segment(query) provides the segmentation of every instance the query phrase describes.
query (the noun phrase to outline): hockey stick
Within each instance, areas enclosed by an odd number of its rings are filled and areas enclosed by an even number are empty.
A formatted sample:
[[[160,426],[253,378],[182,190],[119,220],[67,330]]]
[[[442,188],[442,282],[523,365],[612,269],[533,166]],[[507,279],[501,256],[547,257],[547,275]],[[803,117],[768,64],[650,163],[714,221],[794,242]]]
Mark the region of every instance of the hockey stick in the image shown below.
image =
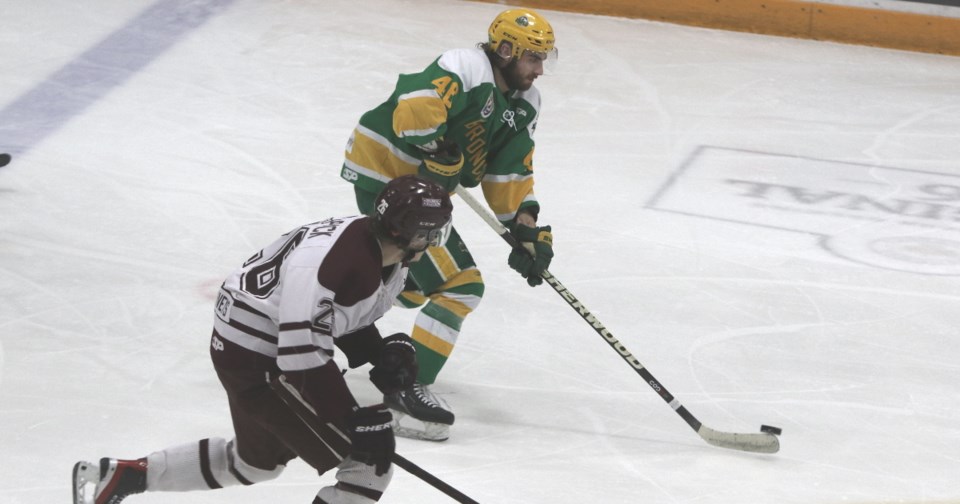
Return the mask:
[[[391,461],[409,473],[419,478],[430,485],[439,490],[459,503],[468,504],[478,504],[477,502],[450,485],[396,453],[395,452]]]
[[[346,440],[346,436],[329,423],[323,423],[311,405],[305,401],[296,389],[286,381],[285,376],[281,375],[270,381],[270,387],[310,430],[316,434],[321,442],[327,444],[322,433],[327,435],[340,436]],[[390,461],[398,466],[462,504],[480,504],[437,477],[398,454],[394,452]]]
[[[714,430],[704,425],[683,406],[605,327],[559,280],[547,271],[543,271],[542,278],[612,347],[676,413],[705,441],[714,446],[750,452],[775,453],[779,450],[779,441],[774,432],[779,433],[780,429],[761,425],[761,433],[733,433]],[[496,232],[514,249],[522,246],[509,231],[480,203],[463,186],[457,186],[455,192]],[[532,245],[527,243],[525,249],[532,253]]]

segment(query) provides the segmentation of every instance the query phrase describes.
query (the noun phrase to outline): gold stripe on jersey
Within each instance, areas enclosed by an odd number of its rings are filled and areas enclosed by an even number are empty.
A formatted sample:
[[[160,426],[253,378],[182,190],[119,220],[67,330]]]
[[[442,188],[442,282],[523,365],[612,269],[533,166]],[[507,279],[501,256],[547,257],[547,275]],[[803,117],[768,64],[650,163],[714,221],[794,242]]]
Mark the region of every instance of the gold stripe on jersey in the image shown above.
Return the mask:
[[[401,138],[410,136],[425,137],[435,134],[440,126],[447,122],[447,107],[434,90],[425,90],[402,95],[398,98],[398,102],[393,114],[393,129],[395,134]]]
[[[458,332],[440,322],[428,317],[419,316],[410,337],[415,341],[435,352],[445,357],[449,357],[452,351],[458,335]]]
[[[436,289],[439,292],[447,291],[454,288],[473,283],[477,284],[481,284],[483,283],[480,271],[475,267],[471,266],[470,268],[462,270],[460,273]]]
[[[502,177],[493,177],[487,176],[482,180],[481,185],[485,198],[498,219],[502,221],[512,220],[523,202],[528,201],[537,201],[533,197],[533,186],[534,182],[532,176]]]
[[[419,163],[412,164],[399,157],[392,150],[366,134],[358,128],[354,133],[352,149],[345,153],[346,160],[360,168],[384,175],[390,179],[409,174],[416,174]]]
[[[447,292],[443,296],[433,298],[432,301],[436,304],[448,310],[460,318],[464,318],[476,308],[480,301],[480,297],[473,295],[463,295]]]
[[[429,300],[451,312],[457,317],[464,318],[470,313],[475,310],[481,301],[481,297],[475,294],[452,292],[450,291],[456,288],[469,285],[483,285],[482,274],[474,267],[461,271],[448,281],[436,288],[437,294],[428,297],[417,291],[404,291],[399,296],[403,305],[409,307],[421,306]]]
[[[431,247],[427,249],[427,254],[441,275],[444,282],[455,276],[460,271],[450,253],[443,247]]]
[[[459,317],[464,318],[479,305],[481,298],[474,294],[463,294],[452,292],[450,290],[464,285],[473,284],[483,284],[480,272],[475,267],[461,272],[446,283],[436,289],[443,294],[431,298],[433,302],[447,309]]]
[[[412,156],[403,151],[395,145],[390,140],[379,133],[359,123],[350,139],[347,150],[351,150],[353,145],[356,133],[359,133],[378,143],[385,148],[402,161],[414,165],[419,165],[421,161],[420,157]]]
[[[419,306],[425,303],[428,299],[427,297],[420,293],[412,291],[403,291],[400,295],[405,305]]]

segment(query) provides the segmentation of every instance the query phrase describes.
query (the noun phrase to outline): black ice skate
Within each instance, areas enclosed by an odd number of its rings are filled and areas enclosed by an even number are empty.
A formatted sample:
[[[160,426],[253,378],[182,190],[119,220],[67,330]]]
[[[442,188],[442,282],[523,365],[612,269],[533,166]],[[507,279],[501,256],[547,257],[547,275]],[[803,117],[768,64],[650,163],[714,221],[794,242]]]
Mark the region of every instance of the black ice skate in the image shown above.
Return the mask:
[[[384,395],[384,403],[392,410],[394,418],[393,425],[395,434],[402,437],[434,441],[443,441],[449,438],[449,428],[454,422],[454,415],[445,402],[430,391],[428,385],[416,383],[410,388],[394,394]],[[422,423],[422,428],[401,425],[401,419],[408,416]]]
[[[147,463],[146,459],[130,460],[122,460],[106,458],[102,458],[99,465],[83,461],[76,463],[73,470],[73,504],[118,504],[129,495],[141,493],[146,490],[146,477]]]

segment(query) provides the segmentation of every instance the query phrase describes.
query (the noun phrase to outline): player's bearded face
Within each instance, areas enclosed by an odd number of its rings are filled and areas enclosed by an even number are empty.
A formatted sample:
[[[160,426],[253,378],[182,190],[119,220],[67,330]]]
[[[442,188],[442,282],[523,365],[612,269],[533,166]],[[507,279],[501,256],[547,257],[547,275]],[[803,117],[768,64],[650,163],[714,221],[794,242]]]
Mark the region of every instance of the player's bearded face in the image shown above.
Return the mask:
[[[513,59],[510,63],[503,68],[503,76],[508,85],[511,89],[523,91],[529,90],[537,78],[544,73],[543,63],[545,58],[544,54],[528,51],[524,51],[522,55],[518,58]]]

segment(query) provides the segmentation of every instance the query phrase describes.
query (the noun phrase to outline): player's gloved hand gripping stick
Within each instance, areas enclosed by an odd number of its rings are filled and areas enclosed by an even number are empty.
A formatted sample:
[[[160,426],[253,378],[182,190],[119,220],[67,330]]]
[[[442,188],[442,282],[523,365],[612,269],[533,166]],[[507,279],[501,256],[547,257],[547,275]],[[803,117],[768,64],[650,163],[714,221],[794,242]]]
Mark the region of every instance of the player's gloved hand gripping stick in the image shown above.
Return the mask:
[[[547,270],[553,256],[551,226],[529,227],[518,223],[510,233],[515,241],[522,243],[524,248],[514,247],[508,258],[508,265],[522,275],[532,288],[543,283],[542,272]]]
[[[390,425],[390,414],[381,404],[374,407],[361,408],[349,419],[350,436],[361,462],[370,463],[382,468],[386,463],[385,456],[389,456],[391,462],[439,490],[461,504],[480,504],[439,478],[398,454],[392,448],[384,452],[381,444],[376,442],[375,438],[384,434],[389,430],[378,429],[377,425]],[[294,387],[287,382],[286,377],[282,375],[270,381],[270,387],[314,433],[330,428],[325,420],[321,420],[317,413],[299,394]],[[365,426],[367,429],[359,429],[358,426]]]
[[[460,179],[460,173],[464,163],[464,157],[457,143],[451,140],[440,139],[434,149],[427,153],[418,169],[418,175],[437,182],[449,192],[454,190]]]
[[[704,440],[711,445],[748,452],[773,453],[779,451],[779,428],[762,425],[760,433],[733,433],[714,430],[704,425],[685,408],[604,326],[579,300],[545,268],[541,274],[542,279],[549,285],[606,341],[609,346],[615,350],[674,411]],[[533,244],[526,242],[522,244],[479,202],[463,186],[457,186],[455,192],[495,231],[514,249],[524,248],[532,255],[536,253]]]

